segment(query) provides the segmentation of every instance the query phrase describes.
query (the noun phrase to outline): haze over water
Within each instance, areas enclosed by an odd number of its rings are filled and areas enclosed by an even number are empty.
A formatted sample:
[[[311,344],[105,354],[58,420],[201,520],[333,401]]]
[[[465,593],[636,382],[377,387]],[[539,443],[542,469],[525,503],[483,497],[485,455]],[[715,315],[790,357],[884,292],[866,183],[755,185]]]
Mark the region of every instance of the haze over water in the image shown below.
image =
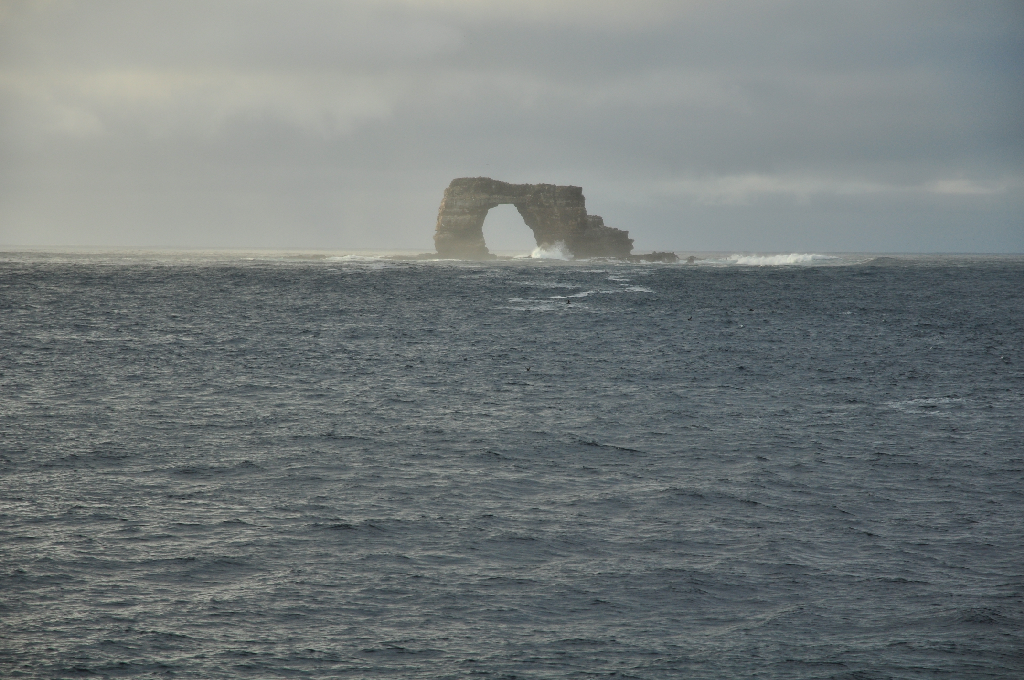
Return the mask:
[[[852,257],[806,253],[718,256],[690,265],[524,259],[497,262],[399,261],[376,257],[6,253],[0,259],[0,675],[7,677],[519,677],[1011,678],[1024,674],[1024,370],[1024,260],[1020,257]]]

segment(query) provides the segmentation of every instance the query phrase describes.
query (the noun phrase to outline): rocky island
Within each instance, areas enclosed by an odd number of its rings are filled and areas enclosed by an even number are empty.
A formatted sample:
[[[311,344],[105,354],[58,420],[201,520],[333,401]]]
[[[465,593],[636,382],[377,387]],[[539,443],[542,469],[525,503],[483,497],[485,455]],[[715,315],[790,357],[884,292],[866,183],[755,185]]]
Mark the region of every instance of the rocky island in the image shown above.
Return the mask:
[[[527,226],[532,228],[538,247],[553,247],[560,244],[574,257],[605,257],[630,258],[633,242],[626,231],[606,226],[600,216],[587,214],[582,187],[545,184],[512,184],[483,177],[454,179],[446,189],[439,210],[434,240],[437,254],[444,258],[467,259],[494,259],[484,241],[482,226],[489,209],[501,204],[512,204],[517,208]]]

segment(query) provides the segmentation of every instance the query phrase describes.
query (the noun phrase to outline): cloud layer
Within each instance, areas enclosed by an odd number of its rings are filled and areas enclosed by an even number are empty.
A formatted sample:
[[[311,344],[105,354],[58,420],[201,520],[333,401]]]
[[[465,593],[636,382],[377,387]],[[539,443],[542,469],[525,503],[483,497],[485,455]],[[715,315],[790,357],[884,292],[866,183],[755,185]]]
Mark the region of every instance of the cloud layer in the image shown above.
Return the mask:
[[[1024,252],[1024,74],[1024,11],[1016,2],[491,2],[460,0],[241,2],[5,2],[0,10],[0,245],[353,248],[429,249],[439,195],[452,177],[486,175],[509,181],[582,184],[592,211],[632,233],[641,249],[933,251]]]

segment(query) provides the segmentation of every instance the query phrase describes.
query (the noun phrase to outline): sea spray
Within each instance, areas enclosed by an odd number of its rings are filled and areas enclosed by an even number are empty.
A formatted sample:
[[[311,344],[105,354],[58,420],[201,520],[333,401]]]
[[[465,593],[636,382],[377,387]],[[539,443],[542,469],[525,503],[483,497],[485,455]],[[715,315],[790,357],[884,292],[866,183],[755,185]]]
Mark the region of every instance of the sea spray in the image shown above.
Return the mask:
[[[564,242],[560,241],[554,244],[541,245],[534,249],[530,256],[533,259],[563,260],[567,261],[573,259]]]
[[[828,255],[805,253],[790,253],[788,254],[762,255],[743,255],[735,254],[726,259],[731,263],[743,265],[768,266],[803,264],[839,259],[834,256]]]

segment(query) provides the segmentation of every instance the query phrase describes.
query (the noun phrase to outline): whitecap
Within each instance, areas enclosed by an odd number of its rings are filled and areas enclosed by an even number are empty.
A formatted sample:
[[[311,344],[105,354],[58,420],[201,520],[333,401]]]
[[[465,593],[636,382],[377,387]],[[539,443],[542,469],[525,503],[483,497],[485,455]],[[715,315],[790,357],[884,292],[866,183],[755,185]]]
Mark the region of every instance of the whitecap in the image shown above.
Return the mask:
[[[545,300],[537,299],[511,298],[507,299],[510,304],[506,309],[518,311],[537,311],[546,312],[564,309],[567,305],[562,302],[567,298],[561,297]],[[563,304],[556,304],[561,301]]]
[[[909,413],[914,413],[935,414],[944,413],[950,409],[959,407],[964,404],[964,399],[957,397],[936,397],[932,398],[920,398],[905,400],[900,400],[885,402],[885,405],[902,412]]]
[[[547,289],[556,289],[560,288],[567,289],[576,289],[581,287],[577,284],[559,282],[531,281],[518,281],[517,284],[525,287],[529,287]]]
[[[355,255],[344,255],[342,256],[333,256],[326,258],[328,261],[345,262],[375,262],[383,260],[379,257]]]
[[[726,262],[734,264],[760,266],[771,266],[801,264],[840,259],[835,256],[810,253],[790,253],[788,254],[762,255],[746,255],[734,254],[726,258]]]
[[[573,259],[564,242],[558,242],[552,245],[545,245],[539,246],[532,251],[530,257],[534,259],[546,259],[563,260],[567,261]]]

